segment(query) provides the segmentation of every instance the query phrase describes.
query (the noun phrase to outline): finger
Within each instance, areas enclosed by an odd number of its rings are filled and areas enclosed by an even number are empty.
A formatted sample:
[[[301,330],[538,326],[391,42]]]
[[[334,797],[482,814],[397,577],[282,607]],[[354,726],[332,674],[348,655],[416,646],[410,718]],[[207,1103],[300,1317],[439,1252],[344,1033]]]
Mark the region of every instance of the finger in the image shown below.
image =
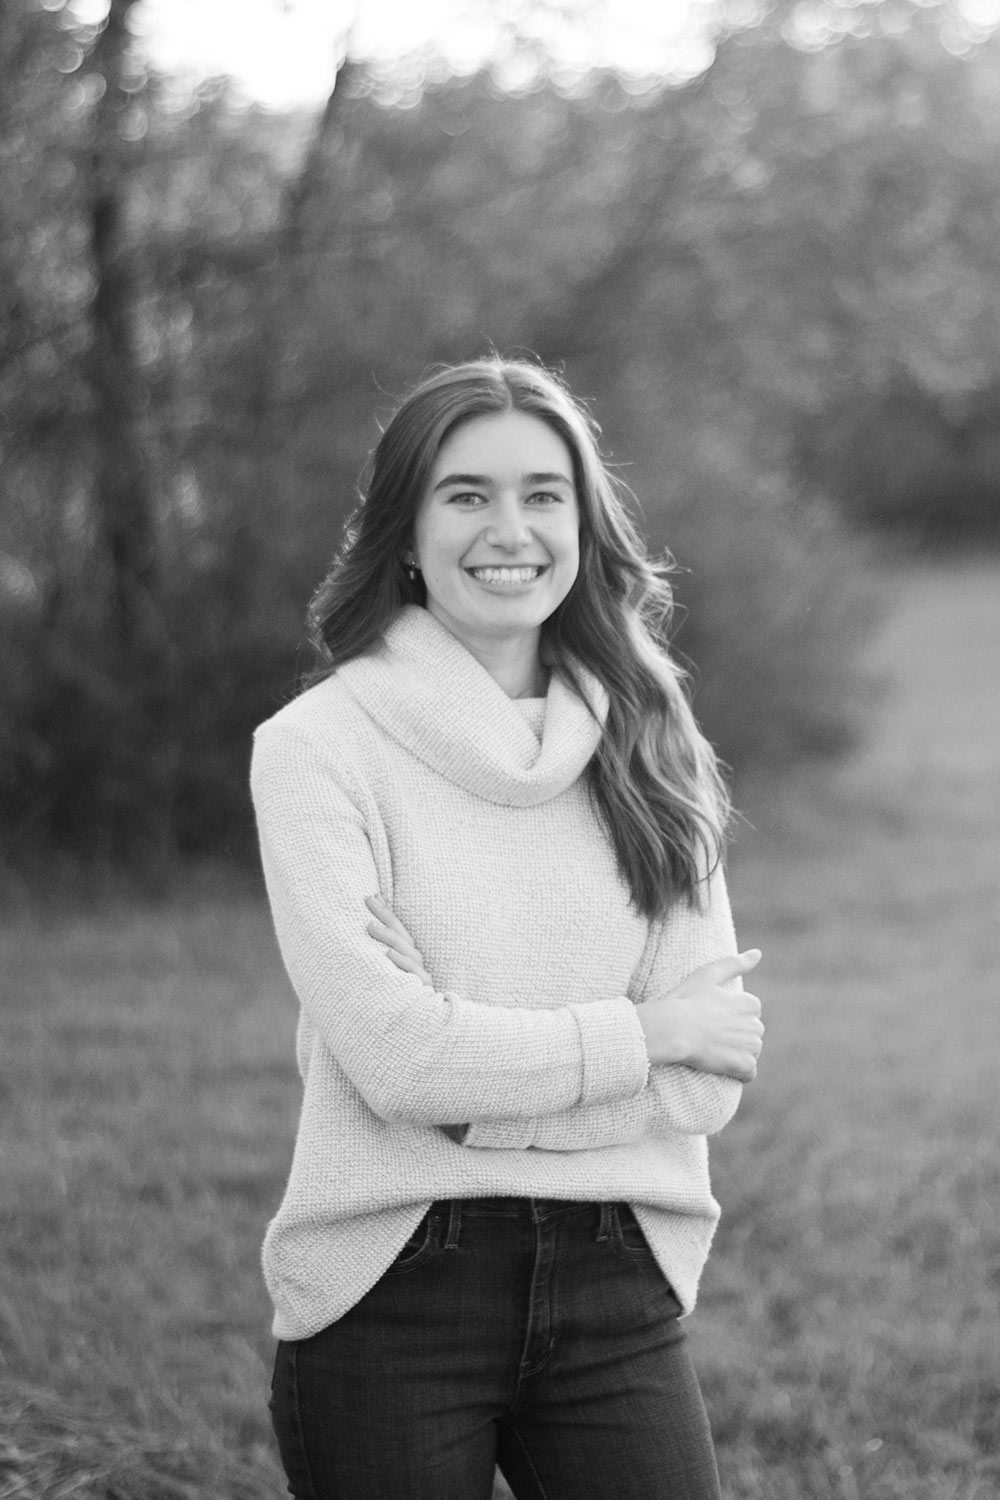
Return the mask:
[[[422,962],[422,956],[405,933],[400,933],[377,920],[373,920],[367,924],[366,929],[370,935],[390,948],[400,953],[416,958]]]
[[[431,977],[423,967],[421,963],[410,960],[400,955],[396,955],[392,950],[388,950],[387,956],[401,969],[416,976],[424,986],[433,989],[434,983]]]
[[[763,1024],[755,1017],[740,1017],[730,1031],[730,1035],[734,1046],[740,1046],[744,1041],[757,1040],[763,1036],[764,1032]]]
[[[385,943],[394,945],[398,944],[398,936],[387,927],[384,923],[377,919],[373,919],[366,924],[366,931],[372,936]]]
[[[381,921],[386,925],[394,925],[402,927],[389,904],[379,895],[365,897],[365,903],[369,910]]]
[[[750,949],[736,955],[715,961],[705,966],[703,973],[714,982],[720,984],[749,972],[760,962],[763,953],[758,949]]]
[[[747,1055],[726,1069],[726,1075],[741,1083],[747,1083],[753,1080],[756,1075],[756,1065],[751,1058]]]
[[[376,894],[365,898],[365,903],[369,910],[387,925],[396,924],[401,927],[390,904],[380,895]]]
[[[760,960],[761,955],[760,950],[748,950],[747,952],[712,961],[691,973],[684,982],[685,990],[694,984],[709,984],[722,986],[752,970]]]
[[[409,932],[387,903],[380,897],[366,898],[366,903],[385,927],[398,934],[399,937],[416,950],[416,946]]]
[[[418,962],[408,955],[400,953],[390,947],[387,951],[388,958],[400,969],[423,978],[425,974],[422,964]]]

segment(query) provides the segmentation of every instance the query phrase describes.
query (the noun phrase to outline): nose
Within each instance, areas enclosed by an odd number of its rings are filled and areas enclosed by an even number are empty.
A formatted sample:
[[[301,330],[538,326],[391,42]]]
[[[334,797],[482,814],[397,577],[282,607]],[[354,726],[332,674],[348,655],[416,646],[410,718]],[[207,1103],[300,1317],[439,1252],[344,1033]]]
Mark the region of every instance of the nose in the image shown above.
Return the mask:
[[[485,534],[485,540],[490,545],[507,552],[514,552],[531,543],[531,532],[518,495],[500,496],[492,511]]]

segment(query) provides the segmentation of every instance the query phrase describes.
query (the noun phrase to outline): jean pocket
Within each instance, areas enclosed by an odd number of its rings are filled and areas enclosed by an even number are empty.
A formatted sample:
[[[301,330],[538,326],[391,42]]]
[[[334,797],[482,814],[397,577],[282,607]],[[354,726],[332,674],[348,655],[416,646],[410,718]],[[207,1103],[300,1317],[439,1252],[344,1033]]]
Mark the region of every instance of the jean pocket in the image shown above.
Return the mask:
[[[399,1275],[415,1269],[430,1259],[438,1247],[439,1239],[440,1216],[435,1210],[429,1210],[420,1221],[386,1271],[385,1275]]]
[[[654,1257],[644,1233],[633,1212],[627,1204],[622,1203],[614,1205],[612,1242],[616,1251],[628,1259],[646,1261],[653,1261]]]

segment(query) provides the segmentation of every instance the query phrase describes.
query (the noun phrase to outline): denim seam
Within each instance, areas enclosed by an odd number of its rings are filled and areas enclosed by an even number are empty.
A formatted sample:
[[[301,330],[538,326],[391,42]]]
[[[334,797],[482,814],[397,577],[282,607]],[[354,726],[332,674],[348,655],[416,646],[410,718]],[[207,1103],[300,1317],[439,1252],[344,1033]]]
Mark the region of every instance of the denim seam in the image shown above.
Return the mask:
[[[531,1200],[534,1223],[534,1252],[531,1283],[528,1298],[528,1311],[525,1338],[520,1357],[512,1411],[521,1399],[524,1384],[542,1371],[551,1357],[555,1344],[553,1335],[552,1282],[555,1254],[554,1236],[550,1229],[548,1239],[540,1232],[542,1228],[535,1205],[535,1200]],[[539,1314],[544,1306],[547,1344],[542,1354],[529,1365],[528,1357],[536,1332]]]
[[[520,1432],[512,1425],[509,1429],[509,1435],[518,1445],[523,1456],[524,1460],[537,1487],[538,1500],[548,1500],[547,1492],[527,1447]]]
[[[294,1344],[291,1350],[293,1407],[294,1415],[295,1436],[304,1470],[308,1480],[312,1500],[316,1500],[316,1486],[306,1447],[300,1410],[298,1361],[298,1349]]]

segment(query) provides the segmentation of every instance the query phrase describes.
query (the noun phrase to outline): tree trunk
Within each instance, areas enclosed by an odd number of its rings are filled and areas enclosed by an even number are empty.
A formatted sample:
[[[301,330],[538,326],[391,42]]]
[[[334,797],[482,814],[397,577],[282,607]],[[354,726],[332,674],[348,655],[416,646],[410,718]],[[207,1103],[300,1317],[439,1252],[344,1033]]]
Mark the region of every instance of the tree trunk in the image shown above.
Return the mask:
[[[286,477],[281,450],[287,439],[285,412],[287,342],[284,333],[292,311],[310,283],[306,260],[309,253],[309,214],[314,197],[322,189],[324,173],[336,148],[335,144],[345,106],[345,84],[352,72],[348,38],[345,56],[336,73],[330,94],[318,119],[299,172],[286,188],[276,231],[274,257],[263,272],[260,295],[261,332],[254,406],[257,472],[265,475],[272,494],[278,497]]]
[[[95,107],[90,158],[88,221],[95,290],[91,308],[90,386],[92,403],[91,428],[94,448],[93,505],[101,557],[94,585],[102,588],[101,661],[97,664],[104,683],[99,711],[105,722],[106,744],[90,770],[103,791],[102,843],[109,858],[127,861],[155,881],[173,853],[173,810],[179,753],[169,641],[158,551],[158,463],[149,410],[149,389],[139,351],[140,279],[129,219],[132,145],[124,128],[131,99],[123,86],[129,46],[128,17],[136,0],[111,0],[107,22],[93,49],[92,68],[104,81],[104,91]]]
[[[159,602],[156,525],[156,460],[149,427],[148,392],[137,350],[136,317],[139,290],[134,257],[128,242],[128,146],[121,129],[129,98],[122,87],[123,65],[128,44],[127,17],[136,0],[111,0],[108,22],[95,47],[92,67],[105,81],[105,90],[96,107],[91,165],[90,239],[95,285],[92,313],[91,385],[93,400],[93,431],[96,449],[94,503],[110,579],[109,602],[110,620],[123,664],[156,649],[162,630]]]

